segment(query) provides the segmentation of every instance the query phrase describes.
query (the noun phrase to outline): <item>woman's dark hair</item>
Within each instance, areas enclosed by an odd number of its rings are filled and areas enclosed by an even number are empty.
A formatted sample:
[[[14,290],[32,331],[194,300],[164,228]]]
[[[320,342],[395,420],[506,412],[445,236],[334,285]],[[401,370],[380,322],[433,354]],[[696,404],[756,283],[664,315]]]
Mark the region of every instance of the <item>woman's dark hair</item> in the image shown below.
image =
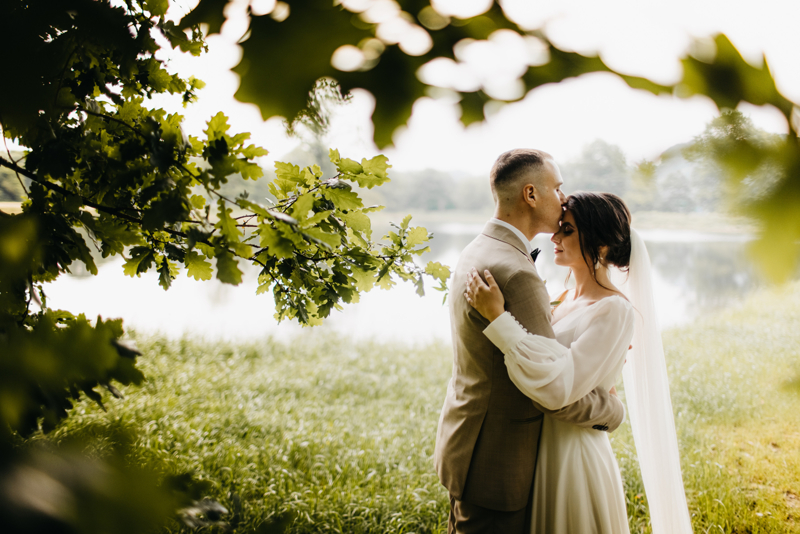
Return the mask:
[[[631,236],[630,232],[631,216],[629,209],[621,198],[611,193],[577,192],[568,197],[564,208],[573,215],[580,237],[579,241],[582,254],[596,281],[595,266],[600,260],[600,248],[607,245],[608,249],[603,262],[614,266],[626,273],[630,263],[631,247]]]

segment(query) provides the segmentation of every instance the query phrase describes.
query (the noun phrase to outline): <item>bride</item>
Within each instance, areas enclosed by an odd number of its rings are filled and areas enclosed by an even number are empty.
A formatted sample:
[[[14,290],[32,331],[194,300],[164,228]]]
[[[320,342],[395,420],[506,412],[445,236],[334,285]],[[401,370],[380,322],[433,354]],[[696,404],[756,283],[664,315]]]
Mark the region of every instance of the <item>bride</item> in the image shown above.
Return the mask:
[[[530,398],[553,411],[576,401],[599,386],[613,391],[619,373],[623,374],[627,404],[649,506],[653,534],[692,533],[681,476],[678,450],[661,340],[655,313],[650,277],[650,263],[644,243],[630,226],[630,213],[622,199],[612,194],[580,192],[568,197],[559,230],[551,239],[555,246],[555,264],[569,267],[576,280],[576,289],[564,293],[553,311],[552,322],[556,340],[527,333],[504,308],[504,298],[490,271],[484,271],[485,283],[474,269],[468,278],[465,296],[470,304],[491,323],[483,332],[504,354],[509,375],[516,386]],[[606,432],[579,427],[545,416],[534,483],[531,533],[566,534],[602,533],[609,534],[629,533],[625,497],[620,472]]]

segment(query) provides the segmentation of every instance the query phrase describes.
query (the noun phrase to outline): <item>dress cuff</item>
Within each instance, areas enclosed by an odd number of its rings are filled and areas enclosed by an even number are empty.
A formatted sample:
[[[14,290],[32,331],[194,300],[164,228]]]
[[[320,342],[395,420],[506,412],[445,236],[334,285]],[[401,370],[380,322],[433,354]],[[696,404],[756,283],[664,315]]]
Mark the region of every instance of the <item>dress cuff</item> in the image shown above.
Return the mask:
[[[489,324],[489,326],[483,331],[487,338],[505,354],[509,353],[523,339],[529,334],[515,319],[510,313],[506,311]]]

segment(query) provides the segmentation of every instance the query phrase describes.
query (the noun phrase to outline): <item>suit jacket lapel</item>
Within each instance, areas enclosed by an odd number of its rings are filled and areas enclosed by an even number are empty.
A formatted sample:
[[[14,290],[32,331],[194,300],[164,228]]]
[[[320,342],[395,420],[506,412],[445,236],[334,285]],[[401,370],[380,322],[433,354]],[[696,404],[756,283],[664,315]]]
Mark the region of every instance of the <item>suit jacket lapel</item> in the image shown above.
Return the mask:
[[[482,234],[488,237],[508,244],[516,249],[535,267],[533,260],[527,252],[527,248],[525,245],[516,234],[507,228],[489,221],[487,222],[482,231]]]

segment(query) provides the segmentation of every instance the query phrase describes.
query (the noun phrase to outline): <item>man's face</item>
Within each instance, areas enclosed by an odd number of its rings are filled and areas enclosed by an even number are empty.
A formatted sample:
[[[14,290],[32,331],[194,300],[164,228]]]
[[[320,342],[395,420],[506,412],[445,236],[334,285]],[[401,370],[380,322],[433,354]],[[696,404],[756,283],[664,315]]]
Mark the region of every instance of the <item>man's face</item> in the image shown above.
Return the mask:
[[[555,233],[559,231],[559,222],[562,216],[563,211],[562,206],[566,201],[566,197],[561,190],[563,182],[558,166],[551,158],[545,160],[539,182],[536,188],[536,208],[537,214],[546,226],[543,232]]]

